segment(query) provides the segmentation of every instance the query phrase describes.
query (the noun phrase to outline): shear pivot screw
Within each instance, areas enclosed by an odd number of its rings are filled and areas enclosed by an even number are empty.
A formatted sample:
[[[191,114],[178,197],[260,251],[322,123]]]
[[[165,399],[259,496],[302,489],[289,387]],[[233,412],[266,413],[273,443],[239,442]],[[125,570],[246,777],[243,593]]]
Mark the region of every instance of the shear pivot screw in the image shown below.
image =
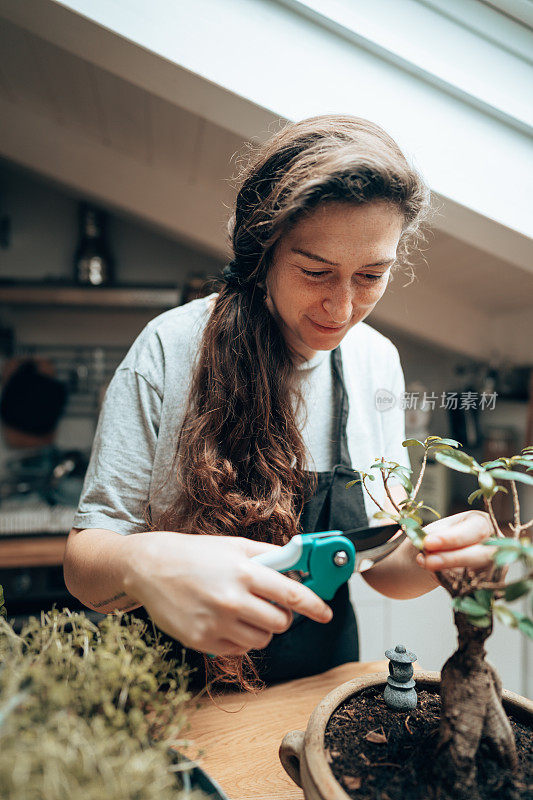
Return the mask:
[[[335,553],[333,557],[333,561],[335,565],[340,567],[346,565],[349,559],[348,554],[344,550],[340,550]]]

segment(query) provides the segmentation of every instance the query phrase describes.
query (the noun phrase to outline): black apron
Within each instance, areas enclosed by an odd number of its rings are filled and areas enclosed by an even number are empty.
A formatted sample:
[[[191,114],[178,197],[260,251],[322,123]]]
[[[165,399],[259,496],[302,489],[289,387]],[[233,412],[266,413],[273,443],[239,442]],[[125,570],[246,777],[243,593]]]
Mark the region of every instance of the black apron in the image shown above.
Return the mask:
[[[315,622],[302,615],[295,614],[291,627],[282,634],[275,634],[265,650],[249,652],[260,678],[267,684],[304,677],[322,672],[344,663],[358,660],[359,654],[357,626],[355,615],[349,596],[348,584],[344,583],[329,603],[333,611],[333,619],[327,624]],[[305,502],[301,517],[300,530],[306,533],[331,530],[347,530],[368,524],[361,484],[359,483],[347,490],[344,485],[354,478],[348,447],[346,431],[349,407],[348,395],[345,387],[340,347],[331,352],[331,362],[334,402],[333,444],[335,449],[334,464],[332,471],[316,473],[317,481],[315,493]],[[188,684],[193,691],[205,687],[206,678],[203,655],[197,651],[186,648],[166,634],[162,634],[163,640],[172,643],[171,656],[181,661],[182,650],[185,650],[185,661],[195,670]],[[148,619],[147,611],[143,608],[132,612],[135,616]]]

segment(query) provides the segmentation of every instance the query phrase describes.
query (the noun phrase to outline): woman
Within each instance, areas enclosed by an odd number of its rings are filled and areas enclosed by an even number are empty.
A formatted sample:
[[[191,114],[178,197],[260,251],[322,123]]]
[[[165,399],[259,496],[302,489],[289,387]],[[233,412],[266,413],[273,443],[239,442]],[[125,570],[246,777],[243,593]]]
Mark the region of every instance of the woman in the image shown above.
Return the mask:
[[[385,292],[394,264],[406,265],[429,209],[428,189],[384,130],[366,120],[333,114],[289,125],[261,148],[242,179],[232,226],[233,262],[224,270],[222,291],[161,315],[145,328],[116,372],[105,399],[84,488],[65,555],[65,580],[70,591],[89,607],[104,612],[143,608],[161,630],[188,648],[187,659],[198,668],[197,683],[205,679],[204,667],[248,686],[255,675],[268,682],[311,674],[358,658],[357,627],[346,584],[328,606],[304,585],[252,561],[250,557],[286,543],[295,533],[365,526],[376,508],[358,486],[345,490],[355,467],[365,469],[380,455],[407,464],[402,413],[396,408],[380,414],[375,407],[375,392],[384,388],[398,398],[404,385],[396,348],[363,322]],[[469,512],[428,525],[427,557],[418,556],[408,541],[364,576],[371,586],[388,596],[408,599],[436,587],[435,571],[445,566],[485,566],[491,553],[479,543],[491,532],[484,514]],[[401,485],[391,488],[396,500],[405,496]]]

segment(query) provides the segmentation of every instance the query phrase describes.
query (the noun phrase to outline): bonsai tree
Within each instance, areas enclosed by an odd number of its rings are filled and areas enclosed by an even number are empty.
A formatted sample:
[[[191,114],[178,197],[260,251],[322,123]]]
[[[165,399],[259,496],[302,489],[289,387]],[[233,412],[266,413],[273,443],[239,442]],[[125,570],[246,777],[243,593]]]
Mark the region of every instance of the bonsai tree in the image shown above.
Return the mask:
[[[458,441],[429,435],[423,442],[413,439],[405,440],[404,447],[424,447],[421,469],[414,486],[411,477],[412,471],[395,462],[377,458],[369,473],[360,472],[360,477],[347,484],[347,488],[360,481],[369,495],[380,509],[374,517],[397,521],[416,548],[424,552],[423,508],[438,517],[439,513],[424,504],[419,496],[429,452],[433,451],[436,459],[448,468],[472,475],[478,485],[468,498],[469,505],[481,499],[490,517],[494,535],[483,544],[495,548],[490,566],[484,570],[450,569],[435,573],[437,579],[451,597],[458,642],[457,651],[446,661],[441,674],[441,719],[434,765],[443,798],[477,797],[476,780],[476,755],[482,739],[487,740],[501,764],[513,769],[517,762],[514,736],[501,702],[502,686],[496,670],[486,661],[484,644],[492,632],[494,617],[533,639],[533,620],[512,608],[513,602],[530,594],[533,588],[533,520],[521,522],[517,482],[533,485],[533,447],[526,447],[519,455],[481,463],[461,450]],[[492,501],[497,492],[510,492],[513,497],[514,521],[503,531],[494,514]],[[376,472],[380,474],[387,495],[396,511],[391,514],[377,501],[369,485],[376,479]],[[394,475],[406,490],[407,498],[396,503],[387,484]],[[521,568],[520,578],[506,581],[508,566],[516,562]]]

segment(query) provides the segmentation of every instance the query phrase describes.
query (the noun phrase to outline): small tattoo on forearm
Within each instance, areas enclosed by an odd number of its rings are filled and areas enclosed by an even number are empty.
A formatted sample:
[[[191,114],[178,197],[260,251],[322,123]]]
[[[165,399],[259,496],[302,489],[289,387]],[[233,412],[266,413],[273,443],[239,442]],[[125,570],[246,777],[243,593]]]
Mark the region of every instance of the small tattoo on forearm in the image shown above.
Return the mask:
[[[121,592],[105,600],[98,602],[93,602],[92,604],[94,608],[102,607],[122,598],[126,597],[126,592]]]
[[[139,605],[131,598],[127,597],[126,592],[121,592],[105,600],[97,602],[92,601],[92,605],[95,610],[101,608],[124,598],[126,598],[126,602],[121,606],[115,606],[114,611],[128,611],[134,609]]]

